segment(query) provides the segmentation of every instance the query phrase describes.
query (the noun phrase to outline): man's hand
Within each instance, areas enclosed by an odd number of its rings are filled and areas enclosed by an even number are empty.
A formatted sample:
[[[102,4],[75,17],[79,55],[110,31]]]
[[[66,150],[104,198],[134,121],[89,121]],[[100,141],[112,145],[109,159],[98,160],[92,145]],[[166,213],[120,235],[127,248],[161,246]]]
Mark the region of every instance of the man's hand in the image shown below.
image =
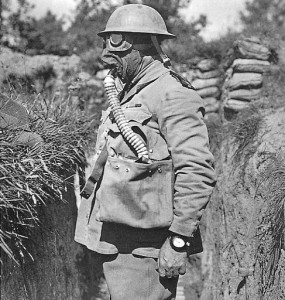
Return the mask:
[[[187,255],[186,251],[182,252],[178,252],[173,249],[170,244],[169,239],[166,239],[160,250],[158,261],[158,267],[159,273],[161,277],[165,277],[165,276],[169,278],[174,277],[185,274],[186,273],[186,269]]]

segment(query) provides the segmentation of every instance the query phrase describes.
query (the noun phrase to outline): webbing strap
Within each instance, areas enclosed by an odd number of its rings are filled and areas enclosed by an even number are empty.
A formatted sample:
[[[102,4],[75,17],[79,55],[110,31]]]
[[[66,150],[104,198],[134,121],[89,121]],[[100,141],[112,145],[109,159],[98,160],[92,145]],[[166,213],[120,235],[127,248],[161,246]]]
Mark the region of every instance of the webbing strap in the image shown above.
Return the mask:
[[[91,195],[94,189],[95,185],[99,180],[103,172],[103,170],[107,160],[108,154],[106,143],[105,144],[101,152],[96,161],[91,174],[88,179],[83,189],[80,194],[82,197],[87,198]]]

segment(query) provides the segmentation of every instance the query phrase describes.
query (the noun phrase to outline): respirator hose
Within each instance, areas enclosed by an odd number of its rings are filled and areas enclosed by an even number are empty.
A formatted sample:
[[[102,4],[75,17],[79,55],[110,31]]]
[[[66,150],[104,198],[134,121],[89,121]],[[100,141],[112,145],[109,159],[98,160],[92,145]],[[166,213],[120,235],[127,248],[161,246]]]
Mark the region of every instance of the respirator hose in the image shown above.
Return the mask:
[[[136,152],[138,157],[142,159],[145,162],[149,162],[149,156],[147,148],[142,138],[131,129],[121,107],[117,94],[115,83],[115,78],[113,75],[111,70],[107,75],[104,80],[104,86],[108,101],[116,123],[119,129],[123,136],[130,144]]]

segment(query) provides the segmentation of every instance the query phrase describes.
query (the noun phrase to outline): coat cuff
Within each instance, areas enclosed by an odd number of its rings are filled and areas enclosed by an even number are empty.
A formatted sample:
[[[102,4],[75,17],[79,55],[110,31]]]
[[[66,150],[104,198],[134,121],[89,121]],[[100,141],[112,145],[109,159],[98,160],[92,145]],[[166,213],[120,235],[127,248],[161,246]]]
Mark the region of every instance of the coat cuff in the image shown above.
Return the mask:
[[[199,224],[199,221],[194,221],[185,223],[184,221],[182,226],[178,220],[177,220],[175,216],[174,215],[174,219],[169,229],[169,231],[188,237],[193,237],[194,233],[197,229]]]

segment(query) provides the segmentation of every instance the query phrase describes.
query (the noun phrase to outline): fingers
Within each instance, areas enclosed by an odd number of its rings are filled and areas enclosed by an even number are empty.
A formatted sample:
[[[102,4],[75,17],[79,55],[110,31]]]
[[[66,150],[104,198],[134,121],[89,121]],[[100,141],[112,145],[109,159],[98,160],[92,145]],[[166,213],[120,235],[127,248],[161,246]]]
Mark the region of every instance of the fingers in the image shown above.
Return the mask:
[[[186,273],[186,264],[182,266],[178,267],[179,266],[172,266],[167,263],[167,259],[165,258],[163,258],[158,261],[158,271],[160,276],[163,277],[171,278],[173,277],[177,277]]]
[[[174,270],[170,270],[166,271],[166,276],[167,278],[178,277],[179,275],[179,273],[177,269],[172,269]]]
[[[161,277],[165,277],[166,276],[166,272],[167,266],[166,261],[163,257],[162,259],[159,259],[158,262],[158,270],[159,274]]]

